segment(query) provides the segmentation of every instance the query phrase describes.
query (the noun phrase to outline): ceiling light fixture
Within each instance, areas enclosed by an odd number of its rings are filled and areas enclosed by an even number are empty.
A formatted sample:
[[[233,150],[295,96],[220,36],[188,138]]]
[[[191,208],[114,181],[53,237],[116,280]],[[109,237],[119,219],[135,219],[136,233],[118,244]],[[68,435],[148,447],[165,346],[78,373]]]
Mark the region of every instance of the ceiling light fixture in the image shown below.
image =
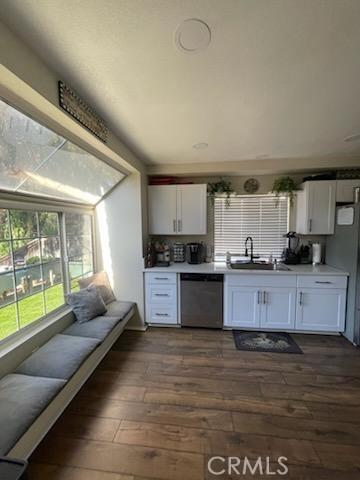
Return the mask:
[[[348,143],[358,141],[360,140],[360,133],[356,133],[358,134],[354,134],[349,136],[344,139],[344,142]]]
[[[206,149],[208,146],[208,144],[204,142],[202,142],[194,144],[192,148],[200,150],[198,149]]]
[[[177,28],[175,34],[175,42],[178,49],[185,53],[190,54],[197,53],[207,48],[211,41],[211,31],[208,25],[203,21],[195,18],[191,18],[183,21]]]

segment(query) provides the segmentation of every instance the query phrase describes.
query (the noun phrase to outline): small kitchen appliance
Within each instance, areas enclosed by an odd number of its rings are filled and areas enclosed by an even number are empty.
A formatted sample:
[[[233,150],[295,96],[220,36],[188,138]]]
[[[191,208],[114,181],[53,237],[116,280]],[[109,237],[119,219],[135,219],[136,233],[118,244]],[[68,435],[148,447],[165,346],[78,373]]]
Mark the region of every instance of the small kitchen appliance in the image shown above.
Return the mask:
[[[202,263],[203,255],[203,244],[194,242],[186,244],[186,258],[188,263],[191,264],[198,264]]]
[[[299,239],[300,238],[296,237],[296,232],[292,231],[291,231],[284,235],[284,237],[288,239],[288,245],[283,251],[282,256],[282,260],[281,258],[282,263],[289,265],[294,265],[299,263],[299,259],[297,254],[296,253],[296,249],[299,243]]]
[[[321,264],[322,260],[321,244],[319,243],[313,243],[312,248],[312,263],[313,265],[317,265]]]
[[[178,263],[185,262],[185,246],[184,244],[179,242],[175,242],[173,245],[173,248],[174,262]]]
[[[156,261],[156,266],[162,267],[166,267],[170,266],[170,250],[169,246],[166,242],[162,242],[158,241],[155,243]]]

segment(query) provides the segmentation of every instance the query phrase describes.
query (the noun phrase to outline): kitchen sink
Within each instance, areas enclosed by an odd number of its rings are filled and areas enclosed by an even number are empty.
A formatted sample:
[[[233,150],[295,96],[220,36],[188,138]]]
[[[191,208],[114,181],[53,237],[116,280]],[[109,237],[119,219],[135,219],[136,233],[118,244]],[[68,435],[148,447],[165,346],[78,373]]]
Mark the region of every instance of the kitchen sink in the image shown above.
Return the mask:
[[[259,261],[259,262],[253,261],[255,262],[245,262],[237,261],[239,262],[230,263],[229,268],[233,269],[246,270],[263,270],[286,271],[290,271],[290,269],[284,265],[282,264],[276,264],[264,262]]]

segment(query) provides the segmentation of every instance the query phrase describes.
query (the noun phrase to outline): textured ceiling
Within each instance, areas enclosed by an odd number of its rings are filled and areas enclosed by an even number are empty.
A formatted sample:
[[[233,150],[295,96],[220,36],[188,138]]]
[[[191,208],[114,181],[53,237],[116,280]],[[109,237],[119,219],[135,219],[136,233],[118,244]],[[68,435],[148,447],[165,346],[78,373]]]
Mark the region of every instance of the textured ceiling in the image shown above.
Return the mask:
[[[345,143],[343,138],[360,132],[360,0],[69,0],[1,0],[1,18],[53,68],[88,100],[107,121],[113,130],[148,164],[177,164],[250,160],[331,157],[345,163],[347,157],[360,155],[360,141]],[[176,32],[180,22],[191,18],[202,19],[211,29],[211,41],[208,47],[196,53],[186,54],[176,47]],[[202,142],[208,143],[208,149],[193,149],[193,145]]]

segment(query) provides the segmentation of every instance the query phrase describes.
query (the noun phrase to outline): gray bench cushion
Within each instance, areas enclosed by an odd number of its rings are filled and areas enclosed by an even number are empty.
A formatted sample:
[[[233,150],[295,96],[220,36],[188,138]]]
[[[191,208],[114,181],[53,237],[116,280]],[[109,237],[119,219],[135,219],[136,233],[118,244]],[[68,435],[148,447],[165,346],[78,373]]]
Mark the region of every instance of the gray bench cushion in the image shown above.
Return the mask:
[[[16,373],[35,376],[68,379],[73,375],[83,362],[101,342],[97,339],[58,334],[37,350],[29,357],[16,369]]]
[[[118,301],[114,301],[106,305],[107,311],[104,316],[117,316],[122,320],[129,312],[134,306],[135,304],[132,302]]]
[[[75,322],[62,332],[62,334],[67,335],[85,337],[90,337],[98,339],[103,341],[115,326],[121,321],[119,317],[99,316],[85,323]]]
[[[0,384],[0,455],[6,455],[9,451],[45,408],[52,399],[62,388],[66,384],[65,380],[49,378],[33,377],[25,375],[10,374],[1,379]]]

